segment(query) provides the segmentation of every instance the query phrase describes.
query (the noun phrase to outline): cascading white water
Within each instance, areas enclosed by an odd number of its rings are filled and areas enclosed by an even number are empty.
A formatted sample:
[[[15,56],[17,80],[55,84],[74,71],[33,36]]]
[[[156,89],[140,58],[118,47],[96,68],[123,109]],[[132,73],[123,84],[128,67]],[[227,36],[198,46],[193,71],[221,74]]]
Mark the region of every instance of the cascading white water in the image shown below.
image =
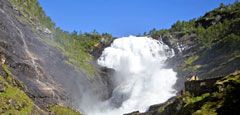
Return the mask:
[[[175,95],[176,91],[172,88],[175,83],[177,79],[176,74],[172,69],[164,69],[164,63],[168,57],[172,56],[173,52],[168,48],[168,46],[158,41],[148,37],[139,37],[130,36],[113,40],[115,41],[107,49],[106,47],[101,56],[98,60],[98,64],[102,66],[114,69],[116,71],[116,75],[114,77],[114,83],[115,87],[113,91],[112,97],[103,104],[106,107],[99,107],[99,110],[89,112],[88,114],[93,114],[100,115],[98,114],[111,115],[118,115],[138,110],[142,112],[146,111],[150,105],[161,103],[165,102],[166,100]]]

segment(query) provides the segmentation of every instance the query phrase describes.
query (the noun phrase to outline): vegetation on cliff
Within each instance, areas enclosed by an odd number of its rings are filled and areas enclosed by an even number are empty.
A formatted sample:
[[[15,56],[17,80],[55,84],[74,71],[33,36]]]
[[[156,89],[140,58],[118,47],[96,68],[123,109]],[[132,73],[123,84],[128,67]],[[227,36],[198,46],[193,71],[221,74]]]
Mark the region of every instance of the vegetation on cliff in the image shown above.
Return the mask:
[[[50,112],[55,115],[82,115],[80,113],[69,108],[63,106],[57,105],[52,106],[50,108]]]
[[[55,33],[54,45],[63,51],[69,58],[69,62],[76,65],[77,67],[85,69],[90,76],[93,76],[95,72],[95,70],[92,65],[91,62],[93,59],[93,55],[92,57],[91,52],[95,49],[93,48],[98,48],[98,45],[101,43],[107,43],[111,41],[112,37],[111,35],[106,33],[102,34],[97,33],[99,32],[94,31],[91,33],[80,33],[74,32],[70,33],[62,31],[60,28],[56,28]]]
[[[97,44],[102,43],[106,43],[110,42],[112,38],[112,34],[105,33],[101,34],[95,31],[88,33],[84,33],[73,31],[75,32],[70,32],[64,31],[58,27],[56,27],[54,22],[45,14],[42,8],[39,4],[38,0],[10,0],[14,7],[19,11],[21,15],[20,18],[30,24],[35,25],[32,27],[36,27],[38,28],[33,28],[33,31],[37,31],[39,30],[45,32],[51,36],[53,37],[46,38],[42,38],[47,43],[62,50],[69,59],[68,63],[73,64],[87,73],[87,75],[92,76],[95,74],[95,70],[91,62],[93,59],[93,55],[92,57],[91,53],[94,49],[94,48],[100,46]]]
[[[171,35],[174,36],[168,39],[171,39],[180,38],[185,36],[186,37],[194,34],[196,39],[194,39],[194,42],[198,43],[203,47],[211,47],[215,44],[225,43],[227,48],[228,47],[232,48],[232,50],[239,48],[239,45],[236,43],[239,43],[239,28],[240,7],[240,3],[236,2],[235,4],[224,6],[226,5],[221,4],[219,8],[217,8],[212,11],[207,13],[203,16],[197,19],[193,19],[189,21],[178,21],[174,24],[172,26],[170,29],[158,30],[154,29],[149,32],[149,33],[153,38],[157,38],[161,37],[163,38],[169,36],[167,35]],[[177,42],[172,41],[172,45],[176,46]]]
[[[177,55],[176,58],[182,57],[178,60],[178,64],[171,63],[171,65],[176,66],[175,70],[183,76],[198,75],[202,79],[214,77],[224,76],[237,70],[240,69],[240,44],[240,9],[240,2],[235,3],[230,5],[224,5],[222,4],[217,8],[207,13],[203,16],[199,18],[188,21],[178,21],[169,29],[159,30],[153,29],[147,34],[156,39],[161,39],[173,49]]]
[[[39,4],[38,0],[10,0],[15,8],[17,8],[20,12],[23,17],[27,17],[29,18],[25,18],[32,24],[36,24],[47,27],[48,29],[52,29],[56,26],[55,25],[51,20],[50,17],[46,16],[42,8]]]
[[[0,90],[1,88],[0,95],[0,113],[3,114],[30,114],[33,112],[34,108],[34,104],[32,100],[21,90],[23,87],[21,83],[17,82],[16,81],[12,76],[10,71],[8,69],[7,65],[2,65],[2,69],[5,74],[5,76],[0,75]]]
[[[186,92],[182,95],[178,97],[177,98],[174,102],[169,104],[166,106],[160,107],[157,113],[159,114],[163,114],[166,112],[171,112],[164,110],[168,107],[173,107],[171,108],[177,112],[173,114],[186,114],[203,115],[208,114],[212,115],[221,114],[223,115],[231,113],[237,113],[239,112],[238,108],[240,107],[239,102],[240,104],[239,94],[240,96],[240,71],[238,71],[225,77],[219,80],[212,86],[216,88],[216,90],[214,91],[202,94],[198,96],[193,96],[190,92]],[[173,105],[176,104],[176,100],[181,101],[181,103],[178,102],[179,106],[179,108],[175,108],[177,107]]]
[[[32,99],[23,91],[24,87],[24,85],[13,77],[11,72],[8,68],[7,65],[3,64],[0,68],[2,76],[1,74],[0,77],[0,114],[7,115],[11,115],[9,114],[16,115],[28,115],[32,114],[37,115],[46,115],[49,113],[53,114],[54,115],[64,115],[68,114],[73,115],[81,115],[79,112],[75,111],[70,108],[58,105],[51,106],[47,111],[45,110],[40,109],[37,105],[35,105]]]

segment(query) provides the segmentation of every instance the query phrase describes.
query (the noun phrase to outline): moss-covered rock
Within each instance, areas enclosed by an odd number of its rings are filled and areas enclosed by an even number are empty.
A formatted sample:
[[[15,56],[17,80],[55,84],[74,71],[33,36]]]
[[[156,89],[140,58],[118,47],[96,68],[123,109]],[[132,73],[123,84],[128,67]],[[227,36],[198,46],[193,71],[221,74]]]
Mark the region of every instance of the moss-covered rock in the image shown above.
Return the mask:
[[[33,108],[33,101],[22,91],[16,87],[14,87],[10,85],[6,82],[4,84],[6,88],[6,90],[5,91],[0,93],[0,113],[3,114],[30,114],[32,112]],[[1,76],[1,82],[5,82],[4,81]]]
[[[217,87],[215,90],[207,93],[201,93],[203,94],[197,96],[191,95],[191,92],[185,92],[185,93],[174,98],[169,99],[168,101],[162,104],[151,106],[149,110],[147,112],[143,113],[136,112],[134,113],[130,113],[130,115],[153,115],[151,114],[158,115],[218,115],[216,114],[223,115],[234,115],[239,113],[240,112],[239,107],[240,109],[240,71],[238,71],[225,77],[215,82],[212,86],[213,87]]]
[[[21,87],[17,87],[20,85],[15,85],[15,83],[12,77],[12,75],[10,71],[8,69],[7,65],[2,65],[2,67],[4,71],[7,75],[7,76],[5,79],[4,77],[0,75],[0,83],[4,90],[3,89],[0,93],[0,114],[4,114],[8,115],[11,114],[16,115],[14,114],[23,115],[27,115],[31,114],[34,109],[35,106],[31,98],[28,97],[25,92],[21,90]]]
[[[217,88],[214,92],[208,93],[203,94],[200,96],[183,95],[184,98],[183,98],[186,104],[185,107],[181,108],[184,110],[188,110],[189,112],[189,108],[187,108],[188,104],[191,107],[195,106],[199,108],[195,109],[197,108],[192,108],[191,113],[191,114],[198,115],[203,115],[210,114],[208,115],[224,114],[222,115],[231,114],[235,114],[240,112],[240,110],[238,109],[240,106],[240,97],[239,99],[240,93],[240,71],[238,71],[221,79],[217,81],[213,87],[217,87]]]
[[[55,106],[51,106],[49,110],[50,110],[51,114],[56,115],[81,115],[81,113],[72,109],[68,107],[66,107],[59,105],[53,105]]]
[[[37,105],[35,105],[32,99],[22,90],[24,86],[22,85],[16,85],[17,80],[13,78],[11,71],[9,70],[7,65],[2,65],[2,68],[6,75],[5,77],[0,75],[0,114],[3,115],[45,115],[49,114],[58,115],[81,115],[80,112],[78,112],[68,107],[66,107],[58,105],[51,106],[50,108],[46,108],[48,109],[48,112],[45,110],[40,109]]]

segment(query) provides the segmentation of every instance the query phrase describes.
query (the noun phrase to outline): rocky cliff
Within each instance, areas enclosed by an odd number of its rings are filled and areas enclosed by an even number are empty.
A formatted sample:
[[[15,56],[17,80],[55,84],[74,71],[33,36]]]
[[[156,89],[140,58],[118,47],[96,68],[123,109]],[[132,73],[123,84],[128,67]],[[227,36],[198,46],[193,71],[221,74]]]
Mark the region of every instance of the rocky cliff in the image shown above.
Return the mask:
[[[1,89],[0,96],[1,103],[0,106],[0,114],[34,114],[36,113],[41,114],[58,113],[63,114],[67,112],[73,112],[73,114],[78,114],[78,113],[62,106],[78,107],[82,100],[81,99],[85,96],[96,93],[98,94],[98,98],[103,99],[108,97],[108,84],[104,78],[98,76],[105,74],[104,71],[100,73],[97,71],[102,71],[93,66],[90,67],[95,68],[94,78],[90,76],[86,68],[90,66],[83,66],[87,63],[90,65],[90,61],[79,60],[83,61],[80,66],[72,62],[76,60],[71,57],[72,52],[67,52],[57,41],[56,37],[59,31],[54,27],[51,26],[52,22],[47,18],[36,0],[31,1],[5,0],[0,0],[0,55],[1,59],[0,76],[1,81],[0,88]],[[87,57],[87,51],[79,50],[81,51],[80,55]],[[30,7],[36,7],[34,8],[28,8]],[[39,11],[36,13],[33,11]],[[86,89],[90,89],[87,92]]]

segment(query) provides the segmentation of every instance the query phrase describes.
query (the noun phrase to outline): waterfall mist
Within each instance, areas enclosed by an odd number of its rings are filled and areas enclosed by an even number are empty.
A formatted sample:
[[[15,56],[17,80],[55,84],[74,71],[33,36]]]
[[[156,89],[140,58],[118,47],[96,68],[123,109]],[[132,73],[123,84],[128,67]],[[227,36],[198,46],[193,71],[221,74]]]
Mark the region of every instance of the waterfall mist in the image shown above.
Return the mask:
[[[138,110],[142,112],[146,111],[149,107],[151,105],[165,102],[166,100],[175,95],[176,91],[172,88],[177,79],[176,74],[172,69],[164,69],[164,63],[168,57],[172,56],[173,54],[172,50],[169,49],[168,46],[158,41],[151,38],[145,37],[140,37],[128,36],[130,37],[125,37],[114,40],[110,47],[105,48],[101,56],[98,60],[98,64],[102,66],[114,69],[116,73],[113,77],[113,88],[112,96],[108,100],[101,102],[97,102],[90,110],[84,109],[87,114],[93,115],[97,115],[101,114],[106,115],[118,115]]]

